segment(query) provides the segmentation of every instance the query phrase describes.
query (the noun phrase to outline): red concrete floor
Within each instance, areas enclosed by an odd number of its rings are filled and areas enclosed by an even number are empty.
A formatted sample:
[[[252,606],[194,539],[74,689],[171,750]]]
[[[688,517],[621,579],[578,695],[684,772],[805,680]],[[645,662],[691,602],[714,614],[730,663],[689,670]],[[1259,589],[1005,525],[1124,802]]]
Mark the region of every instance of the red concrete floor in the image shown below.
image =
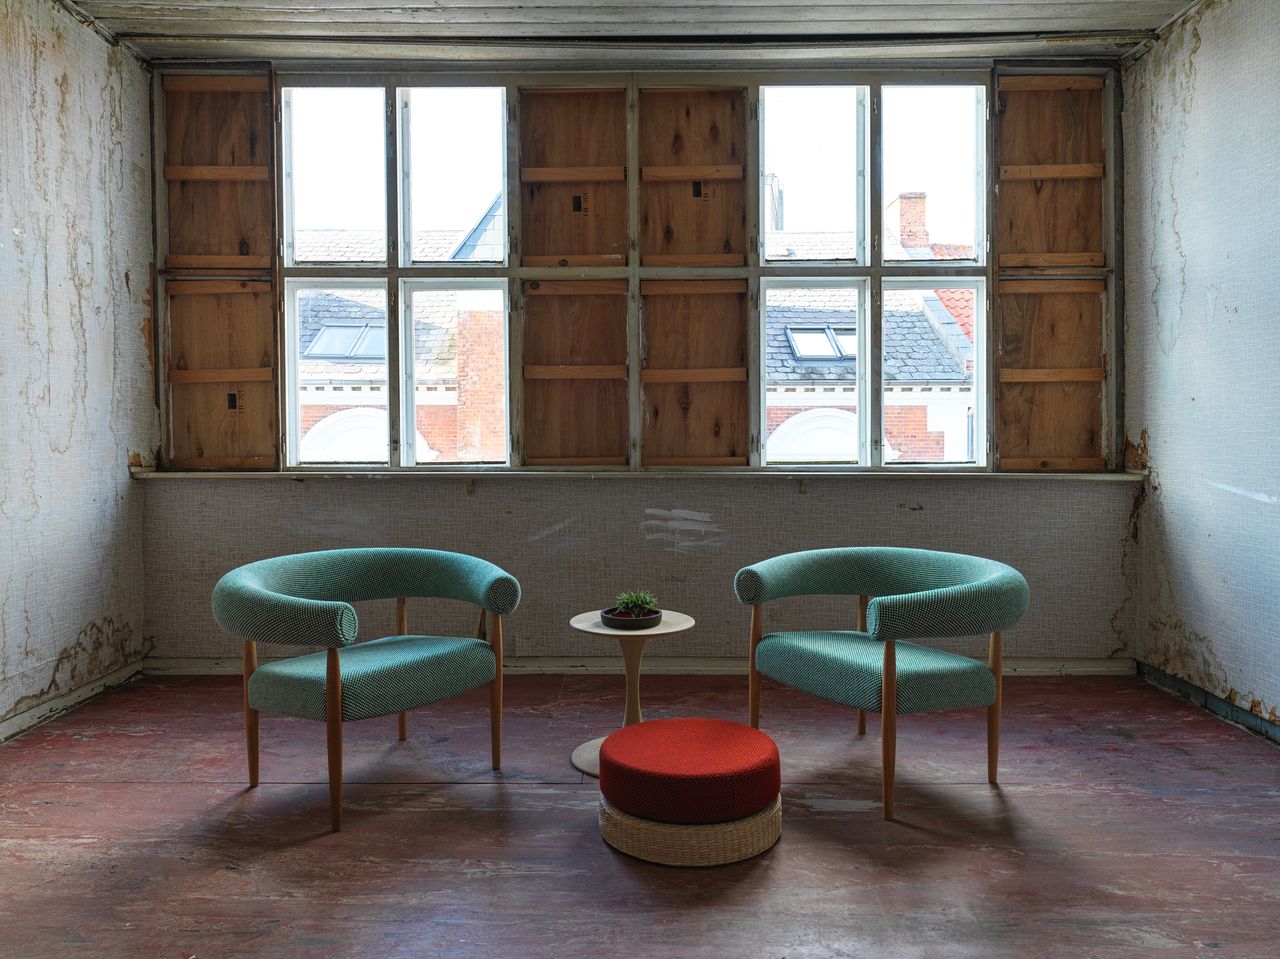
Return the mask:
[[[328,834],[323,725],[263,716],[263,785],[245,790],[238,679],[228,678],[143,679],[0,747],[0,957],[610,957],[1053,957],[1280,956],[1280,753],[1270,745],[1134,678],[1008,679],[1001,788],[985,784],[984,727],[980,711],[905,717],[899,722],[898,822],[883,822],[879,806],[878,723],[856,738],[853,713],[771,685],[764,693],[763,727],[778,740],[783,755],[784,829],[780,844],[757,860],[718,869],[680,870],[642,863],[611,851],[599,838],[594,816],[598,790],[568,763],[572,746],[611,729],[621,713],[621,676],[510,678],[504,772],[488,769],[487,700],[483,691],[413,713],[408,743],[396,742],[394,717],[348,725],[344,832]],[[744,678],[648,676],[642,684],[647,716],[704,715],[744,718]]]

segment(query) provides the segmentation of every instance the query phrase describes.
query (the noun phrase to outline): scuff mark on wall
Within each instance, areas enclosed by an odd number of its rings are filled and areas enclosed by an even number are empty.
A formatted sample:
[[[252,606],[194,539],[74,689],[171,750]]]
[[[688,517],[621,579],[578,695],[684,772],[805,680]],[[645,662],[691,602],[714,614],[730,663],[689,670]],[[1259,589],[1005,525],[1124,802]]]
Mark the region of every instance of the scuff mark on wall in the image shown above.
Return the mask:
[[[678,509],[671,510],[647,509],[643,512],[647,518],[640,523],[641,532],[646,540],[664,540],[671,543],[668,549],[675,552],[684,552],[696,549],[720,546],[727,542],[724,532],[714,521],[710,513]]]

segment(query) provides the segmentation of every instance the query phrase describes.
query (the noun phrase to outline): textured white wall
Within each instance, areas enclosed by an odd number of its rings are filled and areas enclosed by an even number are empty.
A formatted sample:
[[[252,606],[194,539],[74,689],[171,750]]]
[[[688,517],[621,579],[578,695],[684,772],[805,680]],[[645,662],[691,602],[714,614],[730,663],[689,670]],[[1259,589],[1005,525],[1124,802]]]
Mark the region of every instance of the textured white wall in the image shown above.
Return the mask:
[[[1124,72],[1127,433],[1139,448],[1146,432],[1152,480],[1137,528],[1141,560],[1138,657],[1274,721],[1280,702],[1280,197],[1280,4],[1273,0],[1219,0],[1203,7]]]
[[[898,545],[975,553],[1011,563],[1029,579],[1032,611],[1005,639],[1009,657],[1122,657],[1134,624],[1132,595],[1125,572],[1136,484],[1082,480],[810,478],[437,478],[272,480],[158,479],[147,481],[147,635],[154,638],[155,657],[239,657],[240,641],[219,631],[208,606],[212,589],[223,572],[255,559],[302,550],[373,545],[419,546],[473,553],[502,565],[522,582],[524,601],[507,625],[506,648],[509,656],[616,656],[616,645],[569,630],[570,615],[606,604],[622,589],[650,588],[665,606],[691,613],[699,622],[694,631],[652,643],[651,656],[744,656],[749,616],[731,592],[733,575],[742,566],[788,550],[847,545]],[[854,603],[814,599],[773,604],[770,627],[853,628]],[[411,628],[448,635],[475,629],[473,612],[460,604],[413,605]],[[392,629],[390,601],[361,610],[363,636],[385,635]],[[945,644],[954,650],[985,654],[985,642],[961,640]]]
[[[38,707],[137,662],[145,651],[142,627],[142,490],[129,480],[127,465],[131,451],[146,461],[159,440],[149,361],[151,224],[148,78],[137,63],[45,0],[0,0],[0,378],[5,412],[0,424],[0,722],[40,713]]]

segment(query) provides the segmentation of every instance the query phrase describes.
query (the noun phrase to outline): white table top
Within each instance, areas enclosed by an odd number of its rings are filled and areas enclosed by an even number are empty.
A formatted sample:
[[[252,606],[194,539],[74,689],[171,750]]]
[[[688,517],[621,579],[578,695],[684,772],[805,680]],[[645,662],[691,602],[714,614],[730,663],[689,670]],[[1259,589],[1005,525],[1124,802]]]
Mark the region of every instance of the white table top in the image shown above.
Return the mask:
[[[657,626],[634,630],[616,629],[603,625],[600,619],[600,610],[579,613],[570,620],[571,627],[589,633],[612,636],[621,639],[640,639],[683,631],[689,629],[695,624],[695,620],[686,614],[673,611],[663,610],[662,620]]]

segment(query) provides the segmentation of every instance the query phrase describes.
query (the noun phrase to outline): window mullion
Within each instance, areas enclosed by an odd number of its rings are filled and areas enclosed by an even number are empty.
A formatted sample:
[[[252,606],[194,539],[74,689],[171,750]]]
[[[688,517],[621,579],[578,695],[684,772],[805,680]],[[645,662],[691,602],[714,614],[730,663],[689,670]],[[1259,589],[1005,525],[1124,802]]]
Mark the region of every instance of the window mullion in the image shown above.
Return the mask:
[[[860,462],[871,469],[883,466],[883,393],[882,360],[883,329],[882,323],[883,251],[882,237],[883,203],[882,84],[877,80],[871,82],[868,89],[867,148],[869,236],[871,274],[867,285],[868,321],[860,335],[865,363],[859,363],[863,402],[861,420],[862,452]]]
[[[393,83],[384,87],[386,238],[386,267],[390,271],[386,282],[387,322],[386,344],[387,356],[387,405],[389,436],[389,464],[392,469],[400,466],[402,440],[401,417],[402,331],[398,272],[401,256],[401,218],[400,159],[398,139],[399,95]]]

